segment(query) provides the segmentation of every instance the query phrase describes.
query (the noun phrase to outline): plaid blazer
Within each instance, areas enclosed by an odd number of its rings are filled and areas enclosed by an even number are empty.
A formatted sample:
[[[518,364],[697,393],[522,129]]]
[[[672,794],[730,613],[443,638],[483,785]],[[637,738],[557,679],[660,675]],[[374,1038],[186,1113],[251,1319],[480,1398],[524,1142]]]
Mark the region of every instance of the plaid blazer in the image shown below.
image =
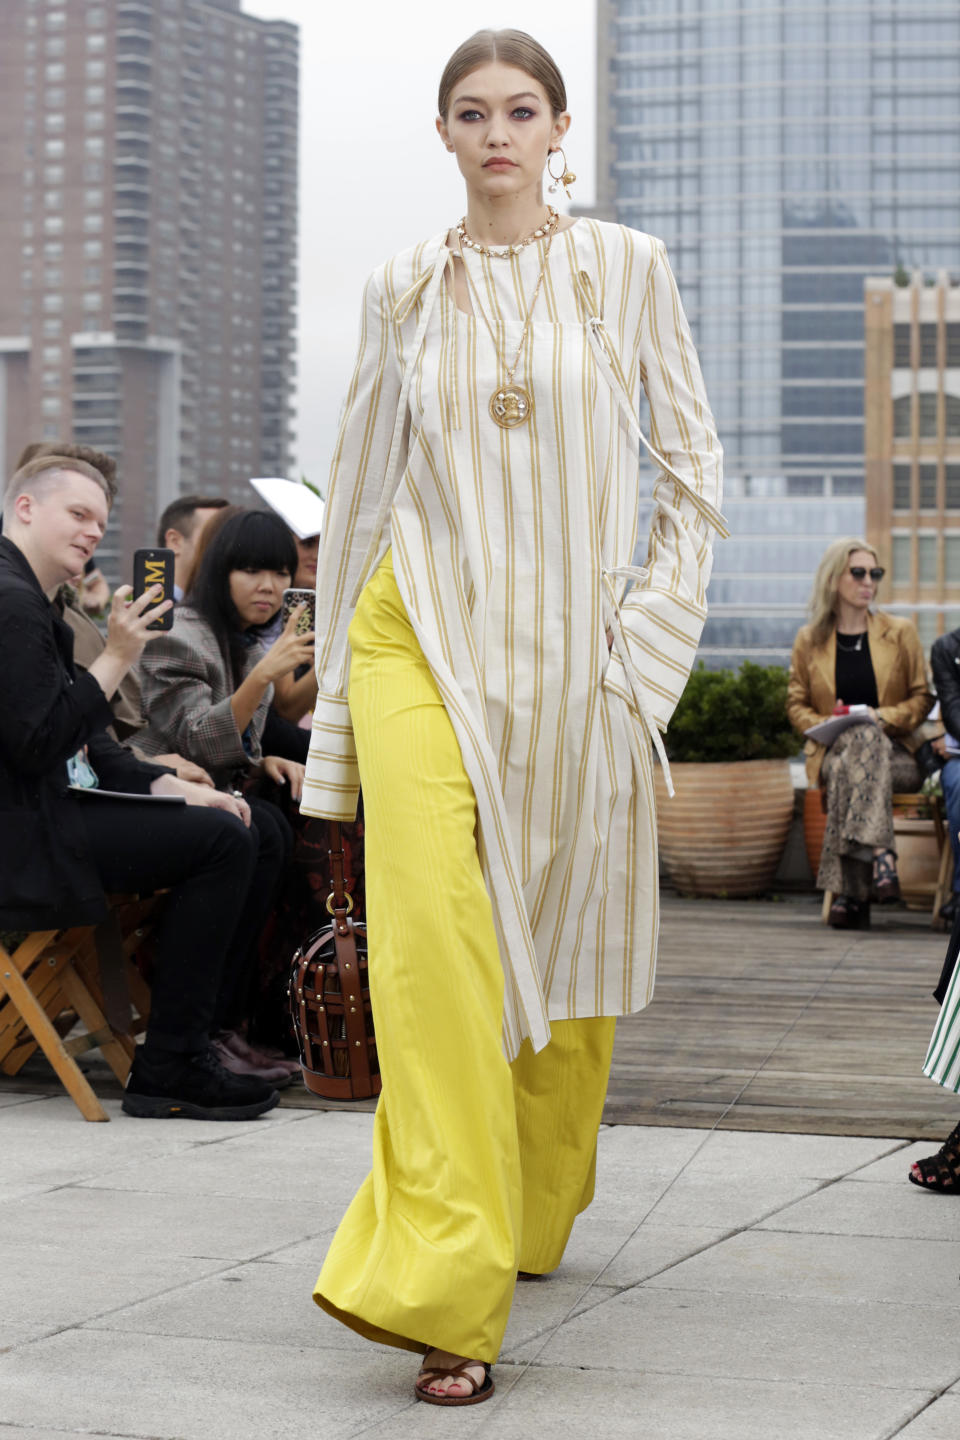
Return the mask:
[[[140,660],[142,703],[148,727],[137,735],[137,746],[146,754],[177,753],[208,769],[219,789],[228,788],[237,770],[247,771],[262,759],[261,738],[274,687],[269,684],[249,726],[249,747],[246,751],[229,702],[233,691],[217,641],[209,624],[187,605],[177,605],[173,630],[151,636]],[[255,642],[246,653],[243,668],[244,677],[263,654],[263,647]]]

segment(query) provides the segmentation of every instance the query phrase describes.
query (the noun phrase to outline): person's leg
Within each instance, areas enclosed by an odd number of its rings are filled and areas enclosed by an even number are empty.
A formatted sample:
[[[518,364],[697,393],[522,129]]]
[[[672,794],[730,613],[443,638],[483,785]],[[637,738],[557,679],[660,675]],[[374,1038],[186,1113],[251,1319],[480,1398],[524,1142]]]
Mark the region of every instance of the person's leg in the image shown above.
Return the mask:
[[[590,1204],[594,1192],[597,1135],[606,1093],[616,1025],[614,1018],[590,1018],[552,1023],[550,1044],[537,1054],[526,1041],[512,1067],[522,1171],[523,1203],[522,1236],[519,1269],[532,1274],[546,1274],[560,1263],[575,1217]]]
[[[142,1118],[250,1119],[275,1107],[279,1097],[271,1085],[259,1077],[229,1074],[218,1062],[209,1041],[216,999],[226,960],[243,919],[236,897],[249,889],[255,858],[254,841],[238,818],[213,809],[88,797],[77,799],[89,846],[106,891],[143,893],[169,889],[159,909],[156,962],[146,1040],[137,1049],[121,1106],[126,1114]]]
[[[230,960],[225,968],[215,1010],[214,1025],[216,1030],[237,1031],[248,1018],[250,995],[259,939],[278,893],[284,871],[292,850],[292,830],[277,806],[256,796],[247,798],[251,811],[250,831],[255,847],[255,864],[250,883],[245,893],[241,924],[237,926],[236,941]]]
[[[877,726],[865,724],[851,727],[837,739],[824,760],[821,783],[827,787],[827,821],[817,885],[862,905],[870,901],[874,851],[893,848],[893,835],[891,767],[892,744]]]
[[[156,935],[157,959],[146,1044],[167,1051],[193,1052],[206,1049],[224,966],[233,962],[235,936],[240,938],[245,917],[236,901],[250,891],[256,856],[254,839],[236,817],[214,809],[82,797],[76,803],[80,806],[89,846],[106,892],[139,893],[170,889],[160,907]]]
[[[946,762],[941,771],[941,781],[947,818],[947,826],[954,855],[953,894],[960,894],[960,759],[951,759]]]
[[[520,1213],[520,1167],[511,1073],[502,1049],[503,975],[489,899],[477,853],[475,802],[454,732],[405,613],[390,568],[380,569],[363,594],[353,623],[350,701],[364,798],[370,984],[383,1089],[375,1117],[373,1170],[350,1205],[327,1254],[314,1296],[319,1306],[368,1338],[416,1351],[436,1346],[446,1355],[493,1362],[499,1350],[515,1284]]]

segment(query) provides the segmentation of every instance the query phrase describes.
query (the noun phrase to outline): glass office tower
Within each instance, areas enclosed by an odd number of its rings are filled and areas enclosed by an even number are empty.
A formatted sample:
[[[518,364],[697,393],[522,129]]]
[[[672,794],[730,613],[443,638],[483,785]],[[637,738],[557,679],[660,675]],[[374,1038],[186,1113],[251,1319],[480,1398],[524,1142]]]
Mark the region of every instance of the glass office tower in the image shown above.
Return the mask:
[[[785,660],[803,613],[815,563],[830,538],[864,531],[863,392],[864,278],[911,269],[960,271],[960,3],[956,0],[828,0],[599,0],[598,213],[659,236],[666,242],[698,347],[725,454],[731,540],[718,544],[703,655],[710,665],[736,664],[745,655],[765,661]]]

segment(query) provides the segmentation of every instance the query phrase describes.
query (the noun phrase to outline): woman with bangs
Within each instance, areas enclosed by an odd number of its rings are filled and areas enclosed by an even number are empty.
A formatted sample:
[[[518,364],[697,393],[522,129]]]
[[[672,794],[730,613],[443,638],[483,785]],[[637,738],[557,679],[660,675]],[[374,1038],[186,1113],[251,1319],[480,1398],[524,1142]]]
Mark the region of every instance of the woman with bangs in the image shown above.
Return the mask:
[[[260,867],[257,882],[262,904],[261,924],[251,932],[249,952],[237,966],[233,1002],[215,1044],[222,1063],[237,1073],[271,1074],[277,1084],[298,1074],[298,1066],[252,1047],[244,1038],[256,945],[278,895],[294,842],[291,829],[281,810],[255,791],[265,780],[284,788],[294,802],[301,797],[304,765],[283,757],[263,753],[262,739],[275,681],[312,660],[313,634],[297,635],[298,608],[270,649],[263,646],[258,631],[275,618],[297,566],[297,551],[291,532],[275,514],[237,509],[224,518],[207,545],[171,631],[154,636],[141,661],[142,700],[147,727],[136,740],[146,755],[171,751],[170,737],[176,736],[179,752],[204,767],[221,790],[244,792],[259,840]]]

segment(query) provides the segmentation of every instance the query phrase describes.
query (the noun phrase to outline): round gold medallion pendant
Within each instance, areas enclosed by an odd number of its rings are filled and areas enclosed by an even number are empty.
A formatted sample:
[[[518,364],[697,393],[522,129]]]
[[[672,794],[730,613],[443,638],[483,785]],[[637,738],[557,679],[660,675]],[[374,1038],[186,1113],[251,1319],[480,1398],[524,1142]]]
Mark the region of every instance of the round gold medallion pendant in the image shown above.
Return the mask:
[[[533,407],[532,397],[522,387],[511,384],[500,388],[492,395],[489,404],[489,412],[494,421],[503,428],[513,428],[526,422],[532,413]]]

